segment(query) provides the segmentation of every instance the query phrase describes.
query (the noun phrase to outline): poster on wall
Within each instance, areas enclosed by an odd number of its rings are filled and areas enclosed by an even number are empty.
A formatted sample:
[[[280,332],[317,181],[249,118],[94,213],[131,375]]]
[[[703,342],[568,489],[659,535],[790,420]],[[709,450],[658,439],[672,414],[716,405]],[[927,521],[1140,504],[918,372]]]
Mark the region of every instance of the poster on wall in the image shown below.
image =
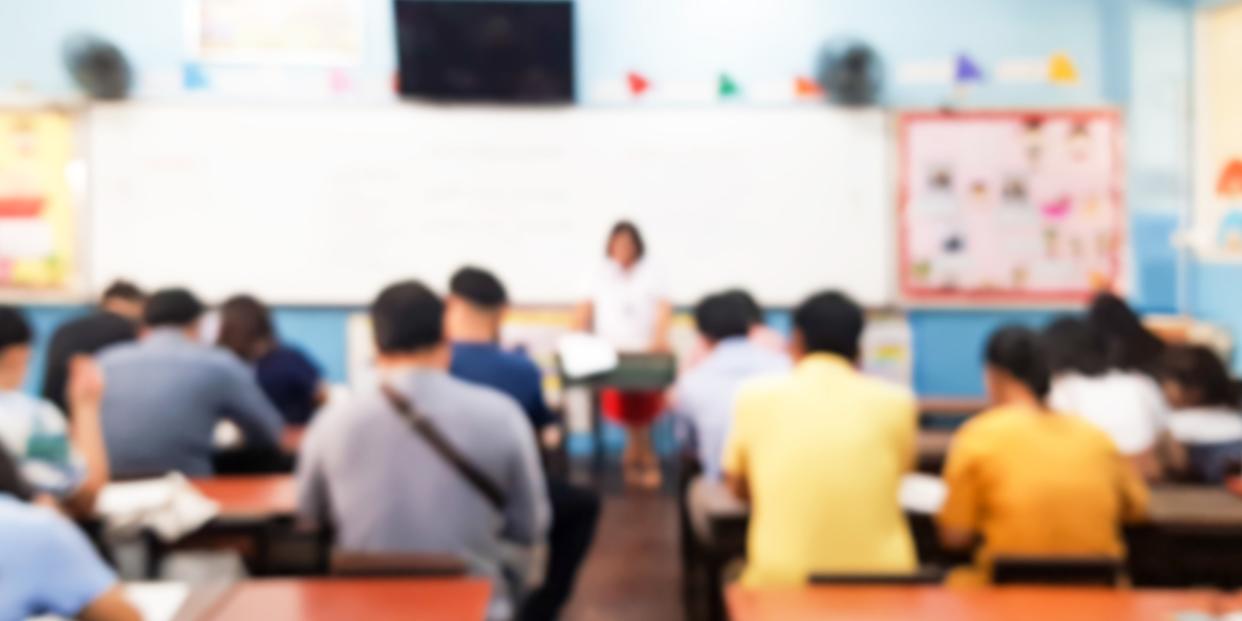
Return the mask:
[[[1237,113],[1242,103],[1242,86],[1237,77],[1242,68],[1242,6],[1235,2],[1198,13],[1197,38],[1197,113],[1195,117],[1199,127],[1196,143],[1198,170],[1196,199],[1191,220],[1192,229],[1183,233],[1183,241],[1188,242],[1201,260],[1236,262],[1242,260],[1242,114]]]
[[[913,303],[1077,303],[1099,290],[1121,287],[1125,229],[1119,116],[1113,111],[1017,111],[946,114],[938,113],[910,113],[900,116],[899,278],[903,299]]]
[[[70,178],[74,160],[74,124],[69,115],[61,112],[0,110],[0,290],[57,293],[69,293],[75,287],[77,210]]]
[[[219,62],[296,64],[333,66],[357,64],[362,59],[364,42],[364,6],[361,0],[195,0],[187,4],[190,44],[198,60],[205,62]]]

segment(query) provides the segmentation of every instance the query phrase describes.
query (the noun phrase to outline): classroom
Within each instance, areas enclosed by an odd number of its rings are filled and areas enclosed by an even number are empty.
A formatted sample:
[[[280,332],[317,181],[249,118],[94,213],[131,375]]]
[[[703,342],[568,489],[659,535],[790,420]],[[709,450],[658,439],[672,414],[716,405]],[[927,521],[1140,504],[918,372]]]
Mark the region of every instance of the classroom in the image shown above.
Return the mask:
[[[403,619],[482,621],[1109,619],[1215,621],[1242,617],[1242,64],[1242,0],[43,0],[0,2],[0,620],[136,621]]]

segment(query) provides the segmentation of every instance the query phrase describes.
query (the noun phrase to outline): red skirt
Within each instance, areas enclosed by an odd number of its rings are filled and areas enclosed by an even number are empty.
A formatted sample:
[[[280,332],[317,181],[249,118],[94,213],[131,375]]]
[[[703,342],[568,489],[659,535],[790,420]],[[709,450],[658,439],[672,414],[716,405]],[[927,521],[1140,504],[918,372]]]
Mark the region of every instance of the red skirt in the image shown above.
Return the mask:
[[[609,419],[615,422],[630,426],[645,426],[650,424],[660,415],[664,408],[664,395],[663,391],[645,392],[631,392],[612,389],[605,389],[600,391],[600,405],[602,413]]]

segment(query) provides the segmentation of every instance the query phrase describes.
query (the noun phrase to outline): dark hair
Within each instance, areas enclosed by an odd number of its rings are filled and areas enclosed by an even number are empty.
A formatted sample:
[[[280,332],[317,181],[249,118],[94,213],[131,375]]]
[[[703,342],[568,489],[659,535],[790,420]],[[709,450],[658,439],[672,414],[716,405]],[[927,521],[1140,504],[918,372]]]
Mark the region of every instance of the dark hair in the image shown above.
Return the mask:
[[[608,236],[605,251],[605,256],[610,257],[613,244],[616,238],[621,235],[628,235],[634,243],[637,257],[642,258],[645,253],[645,244],[642,236],[638,228],[633,222],[627,220],[623,220],[618,222],[612,227]]]
[[[807,353],[820,352],[836,354],[855,361],[859,353],[859,343],[865,322],[863,310],[851,299],[843,293],[831,291],[814,294],[795,309],[793,320],[795,327],[800,334]]]
[[[1145,327],[1139,317],[1123,299],[1110,293],[1101,293],[1094,298],[1088,310],[1088,322],[1103,335],[1106,342],[1108,363],[1115,368],[1132,371],[1154,372],[1165,349],[1165,343]]]
[[[1198,393],[1195,406],[1226,406],[1236,409],[1240,404],[1240,395],[1224,363],[1216,353],[1208,347],[1197,345],[1169,347],[1163,357],[1161,366],[1162,378],[1167,381],[1171,381]]]
[[[444,305],[438,296],[424,285],[416,281],[403,281],[389,286],[383,290],[371,305],[370,310],[377,347],[381,353],[406,353],[415,352],[439,344],[444,340],[443,323]]]
[[[143,302],[145,296],[141,289],[131,282],[124,280],[116,280],[105,289],[101,297],[102,300],[115,299],[113,298],[139,303]]]
[[[147,301],[145,305],[143,318],[146,325],[150,327],[171,326],[186,326],[198,320],[205,311],[205,307],[199,299],[189,290],[181,288],[157,290]]]
[[[17,345],[28,345],[32,341],[33,335],[32,329],[23,314],[15,308],[10,306],[0,306],[0,350]]]
[[[450,290],[452,294],[466,300],[472,305],[486,309],[498,309],[508,303],[507,293],[503,285],[495,275],[483,269],[474,267],[464,267],[457,271],[451,279],[450,284]]]
[[[257,360],[275,344],[277,338],[269,310],[261,301],[252,296],[243,294],[228,298],[220,308],[220,328],[217,344],[232,351],[241,358],[248,361]]]
[[[1051,383],[1051,374],[1045,349],[1039,334],[1028,328],[1020,326],[1006,326],[999,329],[992,334],[987,343],[984,356],[986,364],[1007,373],[1030,389],[1041,400],[1047,396]]]
[[[1106,352],[1107,345],[1102,335],[1085,320],[1071,316],[1064,316],[1052,322],[1044,331],[1042,335],[1043,347],[1048,359],[1048,363],[1053,374],[1072,372],[1091,377],[1099,376],[1109,370]]]
[[[745,307],[750,325],[762,324],[764,320],[763,310],[754,297],[747,291],[740,288],[727,290],[723,295],[729,296],[734,298]]]
[[[708,295],[695,306],[694,315],[698,331],[711,342],[717,342],[731,337],[746,336],[751,325],[748,308],[738,297],[727,293]]]
[[[0,494],[7,494],[23,501],[28,502],[32,499],[33,495],[21,472],[16,463],[9,454],[2,443],[0,443]]]

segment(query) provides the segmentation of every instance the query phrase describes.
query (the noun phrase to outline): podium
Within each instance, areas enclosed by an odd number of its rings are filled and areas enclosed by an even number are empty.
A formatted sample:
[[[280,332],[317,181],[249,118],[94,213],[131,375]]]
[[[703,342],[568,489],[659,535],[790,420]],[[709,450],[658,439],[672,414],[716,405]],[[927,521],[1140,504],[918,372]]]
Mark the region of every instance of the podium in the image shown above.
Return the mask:
[[[565,374],[563,365],[557,359],[557,366],[563,388],[585,387],[592,391],[591,421],[594,444],[594,462],[597,470],[602,470],[604,459],[603,428],[598,392],[602,389],[639,392],[662,391],[673,385],[677,374],[677,362],[674,355],[666,353],[620,353],[617,367],[609,371],[585,377],[571,378]]]

